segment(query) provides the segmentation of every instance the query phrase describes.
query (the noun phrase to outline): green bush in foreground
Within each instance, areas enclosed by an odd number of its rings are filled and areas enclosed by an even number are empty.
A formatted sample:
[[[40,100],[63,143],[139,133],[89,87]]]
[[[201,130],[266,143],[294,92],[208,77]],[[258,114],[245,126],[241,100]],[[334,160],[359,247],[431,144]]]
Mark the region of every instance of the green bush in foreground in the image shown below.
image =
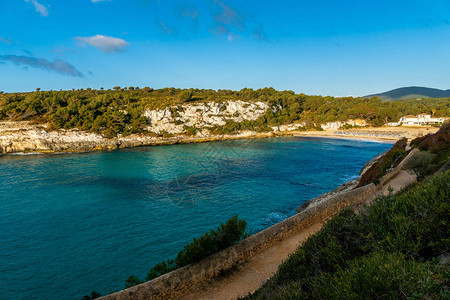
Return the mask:
[[[439,266],[437,257],[442,254],[447,254],[450,249],[450,229],[448,222],[450,218],[450,171],[409,188],[398,195],[392,195],[378,198],[372,206],[368,207],[357,216],[351,209],[345,210],[331,220],[317,233],[312,236],[279,267],[278,271],[268,283],[249,298],[254,299],[388,299],[410,298],[442,299],[450,297],[448,266]]]
[[[315,277],[312,281],[314,288],[310,294],[303,293],[301,287],[297,281],[291,283],[282,289],[280,294],[275,296],[279,299],[380,299],[400,299],[404,298],[419,299],[425,299],[429,298],[440,299],[444,299],[446,292],[443,283],[445,280],[448,284],[448,272],[445,267],[430,263],[421,263],[410,259],[406,259],[404,255],[399,253],[392,253],[376,252],[372,255],[366,256],[356,259],[350,263],[348,268],[344,270],[340,269],[334,273],[325,273]]]
[[[232,216],[225,224],[221,224],[216,230],[212,230],[211,231],[198,238],[194,238],[193,242],[186,245],[183,250],[180,251],[175,259],[169,259],[156,264],[149,272],[146,279],[148,281],[179,268],[198,261],[206,257],[232,245],[247,237],[246,229],[247,225],[246,221],[238,219],[238,216]],[[141,283],[141,282],[136,276],[132,275],[126,280],[126,288]]]
[[[126,282],[125,287],[126,288],[128,288],[139,284],[143,282],[137,277],[133,275],[131,275],[130,277],[129,275],[129,279],[128,277],[125,282]]]

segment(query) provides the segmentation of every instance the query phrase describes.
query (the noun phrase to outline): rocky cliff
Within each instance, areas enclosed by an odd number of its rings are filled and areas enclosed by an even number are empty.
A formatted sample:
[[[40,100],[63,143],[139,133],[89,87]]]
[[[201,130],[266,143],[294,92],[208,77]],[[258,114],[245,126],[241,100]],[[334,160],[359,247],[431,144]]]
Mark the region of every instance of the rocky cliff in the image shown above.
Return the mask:
[[[269,109],[269,105],[265,102],[226,101],[222,103],[214,102],[186,104],[157,110],[148,110],[143,114],[149,119],[150,125],[148,128],[149,131],[159,134],[164,132],[172,134],[179,134],[184,132],[186,127],[194,127],[201,131],[205,128],[210,128],[216,126],[221,126],[225,125],[227,120],[237,122],[241,122],[245,120],[256,120],[261,116]]]

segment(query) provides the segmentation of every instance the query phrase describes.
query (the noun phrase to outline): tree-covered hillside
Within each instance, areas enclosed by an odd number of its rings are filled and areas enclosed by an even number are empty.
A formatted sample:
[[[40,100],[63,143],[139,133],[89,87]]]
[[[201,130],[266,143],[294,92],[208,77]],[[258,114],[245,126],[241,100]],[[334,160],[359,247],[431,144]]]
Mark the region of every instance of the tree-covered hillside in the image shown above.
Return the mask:
[[[306,94],[297,94],[292,91],[277,91],[272,88],[267,88],[255,90],[246,88],[239,91],[223,90],[190,89],[186,90],[167,88],[155,90],[147,87],[141,89],[136,87],[122,88],[116,87],[112,90],[95,90],[91,89],[66,91],[39,91],[28,93],[9,93],[0,95],[0,120],[28,120],[40,123],[48,123],[52,129],[67,129],[76,128],[87,131],[102,133],[110,137],[119,134],[144,133],[148,122],[142,115],[145,110],[176,106],[186,103],[197,102],[223,102],[231,100],[254,101],[258,100],[268,102],[272,109],[268,109],[266,113],[255,121],[240,123],[228,122],[222,132],[232,132],[245,129],[265,130],[271,126],[296,122],[305,122],[308,128],[312,128],[324,123],[334,121],[343,121],[357,118],[366,120],[370,125],[379,126],[388,121],[397,121],[401,116],[409,114],[429,113],[435,116],[450,116],[450,98],[399,101],[393,102],[383,102],[377,98],[366,99],[347,97],[342,98],[304,95]]]
[[[362,98],[368,98],[377,97],[384,101],[391,101],[412,99],[435,98],[450,97],[450,90],[443,90],[432,88],[412,86],[413,87],[404,87],[391,90],[386,92],[365,96]]]

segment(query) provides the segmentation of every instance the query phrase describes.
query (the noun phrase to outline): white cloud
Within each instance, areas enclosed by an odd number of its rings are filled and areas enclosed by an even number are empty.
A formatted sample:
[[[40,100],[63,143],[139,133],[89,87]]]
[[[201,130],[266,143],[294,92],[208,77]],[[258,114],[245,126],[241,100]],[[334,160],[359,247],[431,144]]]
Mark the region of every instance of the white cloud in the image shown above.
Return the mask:
[[[27,2],[32,4],[35,8],[36,12],[37,12],[42,16],[47,17],[49,15],[49,11],[48,11],[47,7],[41,4],[36,0],[24,0]]]
[[[96,36],[88,37],[76,37],[77,40],[83,45],[87,44],[97,48],[103,52],[109,52],[107,53],[113,52],[124,51],[126,47],[130,44],[129,43],[123,40],[118,38],[105,36],[101,35],[94,35]]]

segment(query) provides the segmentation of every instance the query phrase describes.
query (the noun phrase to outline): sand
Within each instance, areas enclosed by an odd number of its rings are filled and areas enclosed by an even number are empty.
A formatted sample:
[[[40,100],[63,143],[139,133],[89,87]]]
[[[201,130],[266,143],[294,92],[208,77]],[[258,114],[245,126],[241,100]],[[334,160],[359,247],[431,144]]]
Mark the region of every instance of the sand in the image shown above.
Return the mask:
[[[295,136],[318,137],[334,138],[355,139],[382,140],[380,141],[395,141],[401,138],[405,137],[409,140],[431,133],[437,132],[440,129],[436,127],[427,127],[423,126],[419,127],[405,126],[394,127],[386,126],[381,127],[371,127],[358,129],[338,130],[316,131],[294,131],[291,133]]]

